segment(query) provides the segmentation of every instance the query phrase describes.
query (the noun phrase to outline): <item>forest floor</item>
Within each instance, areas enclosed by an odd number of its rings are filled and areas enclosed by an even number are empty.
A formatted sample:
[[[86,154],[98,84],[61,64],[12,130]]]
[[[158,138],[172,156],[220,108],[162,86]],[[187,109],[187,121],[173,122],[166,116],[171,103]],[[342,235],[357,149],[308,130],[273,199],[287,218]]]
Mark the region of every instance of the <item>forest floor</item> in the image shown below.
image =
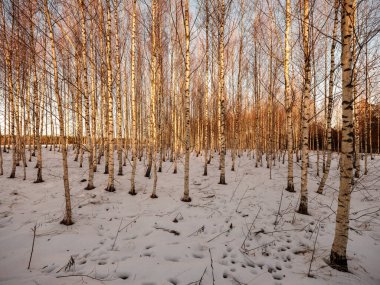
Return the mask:
[[[320,178],[316,176],[315,154],[311,155],[312,166],[309,170],[309,217],[295,213],[299,198],[300,182],[300,165],[295,163],[295,193],[285,192],[287,172],[286,164],[277,161],[272,170],[272,180],[265,165],[255,169],[255,160],[247,158],[247,153],[237,160],[236,172],[230,172],[231,158],[227,156],[226,177],[227,185],[219,185],[218,157],[212,160],[207,177],[203,176],[203,157],[192,154],[190,165],[190,194],[193,202],[185,203],[180,201],[183,189],[183,163],[179,162],[178,174],[173,174],[173,165],[170,161],[163,162],[163,172],[158,174],[158,199],[151,199],[152,179],[145,178],[145,161],[139,162],[136,182],[138,195],[129,196],[131,166],[124,167],[124,176],[115,176],[116,193],[104,192],[108,176],[103,174],[104,166],[99,166],[95,178],[96,189],[89,191],[83,190],[87,183],[81,181],[87,178],[87,160],[85,156],[83,168],[79,168],[71,150],[69,160],[70,184],[75,225],[67,227],[59,223],[63,216],[64,206],[61,154],[44,148],[43,184],[33,184],[36,173],[35,160],[27,166],[27,179],[23,181],[22,166],[17,167],[17,178],[9,180],[11,153],[4,153],[4,176],[0,177],[0,284],[14,285],[27,284],[174,284],[202,284],[206,285],[239,284],[380,284],[380,157],[369,161],[369,173],[357,180],[352,195],[348,252],[350,274],[334,270],[327,264],[335,229],[335,213],[337,206],[339,175],[337,168],[337,154],[334,154],[330,175],[323,195],[315,194]],[[27,270],[33,239],[32,229],[36,224],[36,236],[30,270]],[[309,275],[309,269],[314,250],[314,256]]]

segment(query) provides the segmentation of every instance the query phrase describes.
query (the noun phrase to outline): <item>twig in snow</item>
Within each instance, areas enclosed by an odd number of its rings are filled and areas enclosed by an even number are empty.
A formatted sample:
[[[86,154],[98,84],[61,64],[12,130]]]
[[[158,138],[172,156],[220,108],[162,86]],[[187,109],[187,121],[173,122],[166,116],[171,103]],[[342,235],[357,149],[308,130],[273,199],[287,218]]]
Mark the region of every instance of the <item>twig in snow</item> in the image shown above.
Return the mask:
[[[133,223],[136,223],[137,219],[137,218],[133,220],[125,226],[118,231],[120,232],[125,229],[130,225]]]
[[[108,279],[98,278],[85,274],[73,274],[69,275],[64,275],[56,276],[56,278],[73,277],[86,277],[90,278],[94,280],[101,281],[113,281],[118,279],[116,278],[112,279]]]
[[[243,283],[238,280],[234,277],[232,277],[235,282],[240,285],[248,285],[245,283]]]
[[[314,243],[312,255],[310,262],[308,273],[308,277],[313,277],[310,273],[313,260],[314,257],[316,244],[319,232],[319,230],[320,226],[318,225],[316,237]]]
[[[70,256],[70,258],[68,262],[68,263],[63,266],[57,271],[55,272],[58,273],[59,273],[63,268],[65,272],[70,270],[72,266],[73,268],[75,265],[75,261],[73,257],[74,256]]]
[[[111,250],[113,250],[117,239],[118,235],[120,231],[121,226],[123,221],[123,218],[122,218],[119,225],[115,238],[113,244],[111,248]]]
[[[31,250],[29,262],[28,267],[27,269],[29,270],[30,268],[32,257],[34,249],[35,239],[36,236],[37,222],[32,229],[33,233],[32,249]]]
[[[262,208],[261,209],[261,205],[255,217],[252,222],[248,232],[241,246],[241,248],[245,249],[245,244],[246,240],[250,234],[251,231],[253,226],[254,226],[255,221],[257,218]]]
[[[369,215],[374,214],[380,211],[380,208],[375,211],[363,214],[355,218],[351,218],[350,220],[357,220],[364,216],[365,216]]]
[[[245,196],[246,192],[250,189],[249,188],[248,186],[240,200],[239,201],[239,202],[235,210],[236,214],[238,211],[238,209],[241,203],[241,202]]]
[[[181,235],[180,234],[179,232],[175,230],[171,230],[166,228],[156,226],[153,228],[165,231],[173,234],[177,236]]]
[[[300,196],[298,199],[295,207],[294,210],[292,221],[291,223],[294,224],[295,222],[295,216],[298,206],[300,200]]]
[[[272,241],[259,246],[252,249],[248,249],[247,251],[247,249],[243,249],[244,254],[245,253],[249,253],[247,252],[253,251],[260,248],[264,247],[271,244],[275,242],[275,240],[272,240]]]
[[[212,275],[213,283],[211,284],[215,285],[214,269],[213,265],[213,261],[211,251],[211,250],[209,247],[210,260],[212,272]]]
[[[281,196],[278,210],[274,224],[276,226],[278,223],[278,216],[279,216],[282,203],[283,194],[283,190],[282,189]]]
[[[220,236],[225,233],[227,233],[231,231],[233,227],[232,222],[229,227],[230,228],[226,230],[219,234],[207,241],[207,243],[210,242]]]
[[[194,235],[197,235],[203,232],[204,232],[205,227],[203,224],[201,227],[194,232],[187,236],[190,237]]]
[[[235,188],[233,193],[230,199],[230,203],[231,202],[235,194],[235,193],[243,179],[245,175],[244,173],[240,180],[238,184]]]
[[[188,283],[185,285],[193,285],[191,284],[197,285],[201,285],[201,283],[206,272],[207,268],[207,265],[206,268],[205,268],[201,277],[199,280]]]

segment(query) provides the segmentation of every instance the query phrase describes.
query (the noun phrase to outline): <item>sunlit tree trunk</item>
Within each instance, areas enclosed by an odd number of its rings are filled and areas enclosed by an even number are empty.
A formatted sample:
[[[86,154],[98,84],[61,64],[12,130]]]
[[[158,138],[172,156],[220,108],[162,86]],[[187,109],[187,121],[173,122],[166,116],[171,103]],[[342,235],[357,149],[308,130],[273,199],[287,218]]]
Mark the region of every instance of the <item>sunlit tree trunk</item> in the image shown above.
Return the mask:
[[[301,178],[301,192],[300,203],[299,207],[298,212],[302,214],[308,214],[308,207],[307,174],[309,150],[309,129],[310,95],[310,81],[311,67],[310,63],[309,42],[309,19],[310,15],[309,4],[309,0],[303,0],[303,38],[304,60],[304,85],[303,96],[302,133],[302,155]]]
[[[185,0],[185,17],[184,21],[185,29],[186,56],[185,61],[185,125],[185,154],[184,177],[184,194],[181,200],[184,202],[190,202],[191,200],[189,193],[189,175],[190,153],[190,43],[189,12],[189,0]]]
[[[59,92],[58,69],[56,55],[55,46],[54,33],[50,14],[48,6],[47,0],[44,0],[44,10],[47,21],[49,28],[49,35],[51,48],[52,58],[54,70],[54,91],[57,103],[58,109],[59,120],[60,130],[60,141],[62,150],[63,170],[63,175],[65,195],[65,209],[66,209],[64,217],[61,223],[68,226],[73,224],[71,207],[71,203],[69,181],[68,167],[67,154],[67,149],[65,133],[64,118],[64,113],[62,104],[62,100],[61,96]]]
[[[116,58],[116,112],[117,116],[116,120],[117,134],[117,145],[118,167],[118,176],[123,175],[123,169],[122,154],[123,150],[122,129],[122,110],[121,105],[122,107],[121,84],[121,70],[120,59],[119,36],[119,30],[118,7],[118,1],[114,1],[116,9],[114,7],[115,34],[116,50],[115,48]],[[128,110],[125,110],[126,115]],[[125,138],[127,141],[127,134]],[[126,130],[129,127],[127,126]],[[127,151],[127,149],[124,150]]]
[[[157,145],[156,122],[156,83],[157,53],[156,49],[157,29],[156,24],[157,26],[157,0],[152,0],[152,45],[151,50],[152,48],[151,71],[151,76],[150,80],[151,88],[151,113],[150,118],[151,122],[151,138],[150,142],[151,146],[151,151],[153,170],[153,188],[151,198],[157,198],[156,192],[157,186],[157,164],[156,160],[157,154]]]
[[[106,40],[106,45],[107,67],[107,96],[106,101],[107,99],[108,119],[108,162],[109,172],[107,186],[105,190],[109,192],[115,192],[114,179],[114,147],[113,128],[114,130],[113,121],[113,104],[112,83],[111,48],[111,15],[110,0],[106,0],[107,12],[107,17]],[[117,7],[114,8],[117,9]]]
[[[132,21],[132,30],[131,35],[132,39],[131,48],[131,85],[132,107],[132,157],[133,161],[132,161],[131,184],[131,188],[128,194],[136,195],[135,180],[137,164],[137,107],[136,103],[135,68],[135,61],[136,57],[135,53],[136,43],[136,0],[133,0]]]
[[[290,192],[295,192],[294,188],[293,175],[293,143],[292,124],[293,126],[292,117],[292,107],[293,107],[290,89],[289,64],[291,50],[290,52],[290,40],[291,18],[291,0],[286,0],[286,18],[285,41],[285,55],[284,66],[285,88],[285,104],[287,120],[287,142],[288,164],[288,170],[287,185],[286,190]]]
[[[97,101],[98,103],[97,94],[97,86],[96,84],[97,72],[95,60],[94,45],[94,40],[92,34],[90,34],[90,54],[91,72],[92,76],[91,81],[91,106],[92,110],[91,117],[91,133],[92,145],[93,149],[92,152],[93,160],[92,162],[93,172],[97,172],[97,139],[96,141],[97,135],[97,106],[98,108]],[[90,96],[89,93],[88,96]]]
[[[90,93],[88,84],[87,67],[87,35],[86,30],[85,11],[85,7],[84,0],[79,0],[81,17],[82,33],[82,58],[83,78],[83,82],[84,86],[83,90],[85,102],[85,121],[87,141],[87,148],[89,153],[88,160],[89,175],[87,188],[86,186],[85,190],[91,190],[95,188],[93,181],[94,179],[93,156],[93,145],[90,126]]]
[[[224,82],[224,36],[225,14],[225,5],[224,0],[218,0],[219,8],[219,12],[218,10],[219,16],[219,54],[219,89],[218,93],[219,101],[219,110],[220,108],[219,116],[219,133],[220,155],[220,179],[219,184],[226,184],[225,173],[225,157],[226,153],[225,130],[225,105]]]

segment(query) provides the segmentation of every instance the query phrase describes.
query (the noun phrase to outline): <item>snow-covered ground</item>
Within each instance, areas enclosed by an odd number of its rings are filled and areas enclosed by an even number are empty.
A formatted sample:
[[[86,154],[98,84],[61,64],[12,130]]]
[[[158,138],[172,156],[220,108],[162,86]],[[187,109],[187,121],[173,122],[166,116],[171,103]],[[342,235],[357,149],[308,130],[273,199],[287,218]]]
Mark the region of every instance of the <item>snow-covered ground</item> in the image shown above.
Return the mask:
[[[88,191],[82,190],[86,185],[81,179],[87,179],[87,159],[81,169],[70,151],[70,183],[75,224],[69,227],[59,224],[64,212],[64,198],[60,152],[50,152],[44,148],[43,184],[34,184],[35,174],[35,160],[27,166],[27,181],[22,180],[22,166],[17,168],[17,179],[9,179],[11,154],[4,154],[4,176],[0,177],[0,284],[34,284],[206,284],[380,284],[380,239],[379,212],[365,215],[380,209],[380,159],[369,160],[369,174],[358,181],[352,195],[351,216],[348,252],[350,273],[342,273],[330,268],[327,264],[334,233],[339,177],[335,153],[330,176],[323,195],[316,194],[319,178],[315,176],[315,162],[309,172],[309,217],[294,213],[299,198],[300,180],[300,167],[295,163],[295,177],[296,193],[285,192],[287,167],[279,162],[273,168],[271,181],[267,167],[255,168],[254,159],[249,159],[246,152],[237,162],[237,171],[230,172],[230,155],[227,160],[227,185],[219,185],[218,157],[213,158],[207,177],[203,176],[203,157],[192,154],[190,188],[192,203],[184,203],[180,201],[183,189],[183,165],[180,161],[178,174],[172,174],[173,166],[169,161],[163,163],[163,172],[158,174],[158,199],[151,199],[152,180],[144,177],[145,167],[143,161],[138,163],[137,182],[138,195],[132,196],[128,195],[131,166],[124,167],[124,176],[115,176],[116,193],[104,192],[107,176],[103,174],[103,166],[99,166],[95,179],[96,190]],[[27,270],[32,245],[34,224],[37,228],[31,268]],[[307,277],[315,242],[314,258],[311,268],[311,277]],[[74,262],[68,265],[71,256]],[[315,161],[315,154],[310,158]]]

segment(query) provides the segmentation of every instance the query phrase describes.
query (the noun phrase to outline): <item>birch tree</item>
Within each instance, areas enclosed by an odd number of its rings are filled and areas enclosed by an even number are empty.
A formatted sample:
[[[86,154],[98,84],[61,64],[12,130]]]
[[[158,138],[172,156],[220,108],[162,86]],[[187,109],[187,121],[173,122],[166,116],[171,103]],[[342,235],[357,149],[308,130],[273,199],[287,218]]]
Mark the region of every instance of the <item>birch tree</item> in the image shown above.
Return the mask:
[[[330,266],[341,271],[348,271],[346,252],[347,248],[349,229],[349,219],[350,201],[352,189],[353,163],[353,102],[353,87],[352,83],[353,77],[353,51],[352,51],[354,24],[353,17],[355,13],[353,0],[343,0],[341,3],[341,40],[342,44],[341,55],[342,79],[342,136],[339,191],[337,212],[336,217],[335,235],[330,255]]]

